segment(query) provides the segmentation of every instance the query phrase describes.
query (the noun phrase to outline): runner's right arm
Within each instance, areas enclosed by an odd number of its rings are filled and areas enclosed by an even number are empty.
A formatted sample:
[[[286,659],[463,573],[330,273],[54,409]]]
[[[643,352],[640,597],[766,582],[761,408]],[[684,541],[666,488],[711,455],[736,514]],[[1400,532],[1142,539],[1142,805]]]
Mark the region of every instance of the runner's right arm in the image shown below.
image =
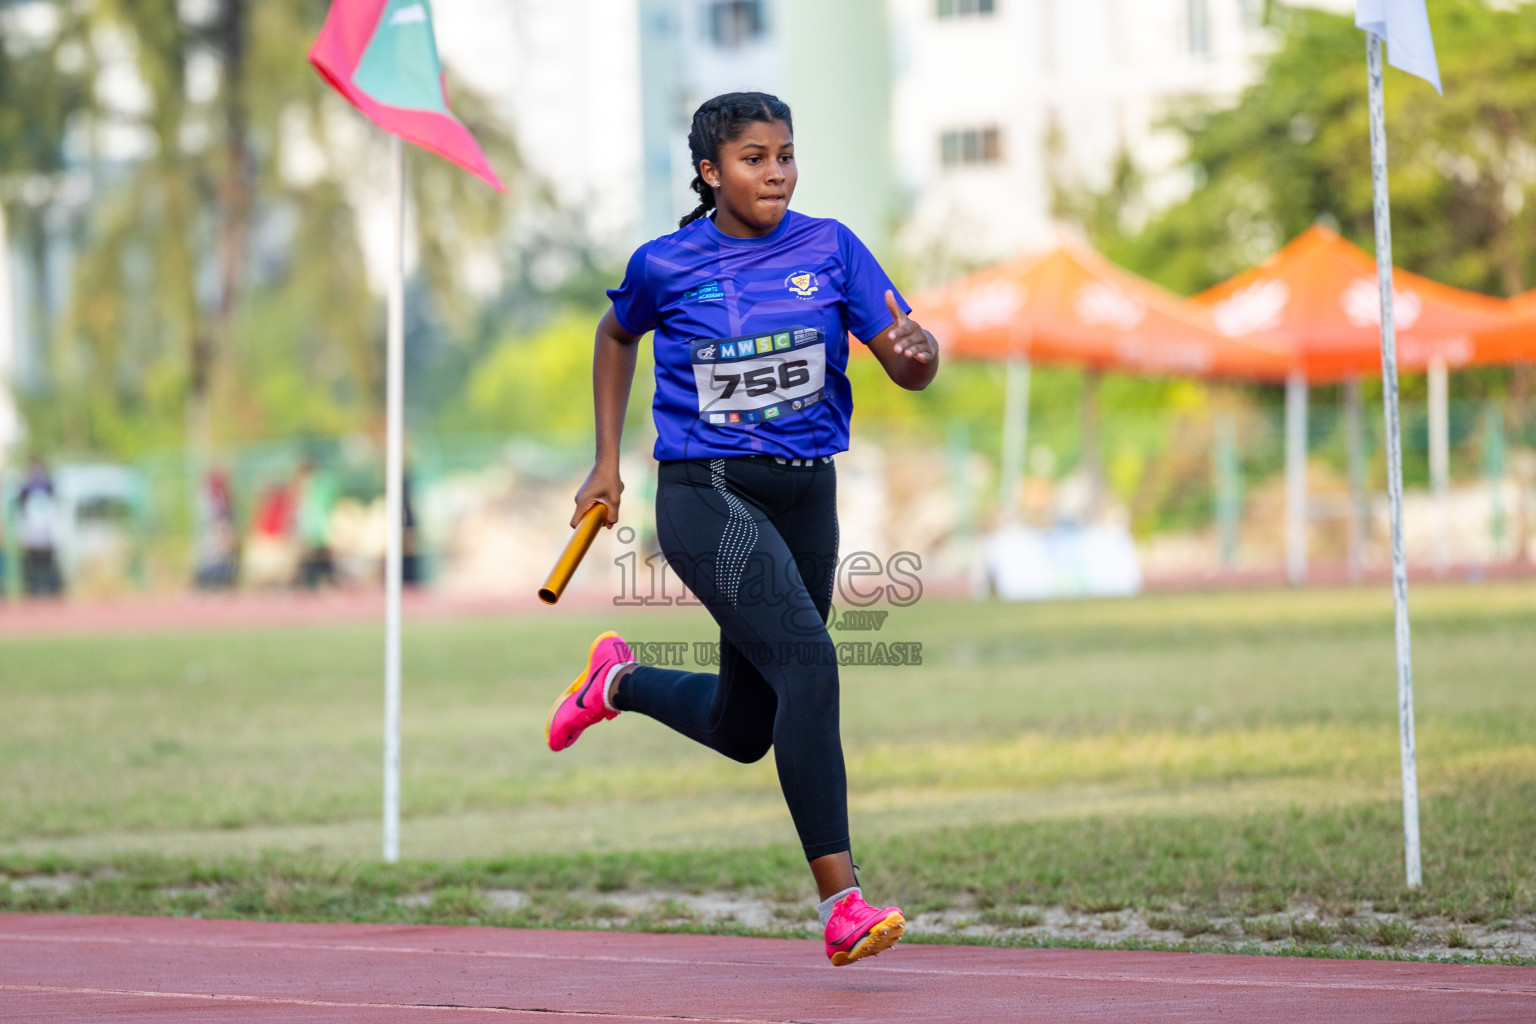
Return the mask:
[[[601,502],[608,507],[607,525],[611,527],[617,523],[623,485],[619,471],[619,455],[623,426],[637,361],[639,337],[622,328],[611,305],[602,318],[596,331],[593,366],[593,387],[596,435],[595,465],[575,497],[576,509],[571,521],[572,528],[595,502]]]

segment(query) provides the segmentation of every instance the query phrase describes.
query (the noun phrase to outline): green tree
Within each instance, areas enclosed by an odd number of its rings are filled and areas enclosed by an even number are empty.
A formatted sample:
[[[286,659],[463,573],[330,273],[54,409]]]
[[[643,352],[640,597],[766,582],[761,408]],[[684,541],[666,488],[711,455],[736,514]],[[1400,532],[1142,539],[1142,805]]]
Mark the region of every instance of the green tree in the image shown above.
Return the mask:
[[[523,434],[547,438],[585,438],[591,435],[593,418],[591,392],[593,342],[599,313],[573,306],[552,317],[543,327],[531,333],[513,332],[503,336],[477,364],[468,379],[460,409],[444,418],[447,429]],[[641,344],[626,425],[629,439],[648,429],[654,370],[649,340]]]
[[[1096,195],[1058,188],[1058,208],[1079,220],[1109,256],[1186,295],[1249,267],[1321,217],[1330,219],[1347,238],[1373,249],[1372,200],[1363,35],[1346,16],[1278,5],[1272,14],[1279,45],[1257,80],[1231,109],[1185,111],[1170,122],[1188,141],[1189,198],[1158,213],[1140,230],[1132,230],[1123,213],[1139,205],[1141,176],[1124,170],[1107,193]],[[1483,0],[1440,0],[1430,6],[1445,93],[1443,98],[1421,81],[1389,68],[1386,92],[1395,257],[1399,265],[1450,284],[1496,294],[1515,294],[1532,284],[1536,258],[1536,21],[1528,3],[1494,5]]]
[[[90,126],[138,133],[149,155],[120,168],[98,168],[99,193],[76,261],[73,298],[59,333],[79,349],[57,403],[85,414],[55,430],[72,445],[125,454],[184,438],[203,451],[215,440],[376,428],[381,418],[381,304],[369,290],[357,211],[370,194],[382,193],[387,173],[384,139],[323,84],[304,59],[329,5],[322,0],[205,0],[97,0],[80,8],[88,41],[128,56],[149,101],[136,106],[111,102],[84,111]],[[453,325],[468,315],[459,271],[465,253],[488,252],[506,224],[511,204],[445,161],[410,155],[413,219],[424,281],[436,309]],[[510,174],[519,166],[511,138],[471,90],[454,87],[455,111],[476,131],[494,163]],[[0,125],[15,101],[0,93]]]
[[[29,307],[34,315],[27,331],[44,338],[53,330],[50,315],[61,299],[49,289],[55,247],[69,235],[68,226],[59,230],[60,216],[68,217],[70,203],[60,201],[84,179],[66,175],[65,146],[71,126],[94,105],[91,86],[95,73],[89,41],[89,20],[76,6],[60,4],[50,9],[34,5],[26,10],[0,2],[0,200],[14,249],[22,258],[36,290]]]
[[[1320,219],[1369,251],[1375,251],[1364,37],[1348,16],[1276,5],[1271,14],[1277,47],[1235,105],[1190,107],[1173,114],[1167,125],[1183,136],[1187,150],[1188,197],[1147,217],[1148,171],[1124,160],[1103,192],[1057,186],[1057,213],[1078,222],[1110,258],[1179,292],[1190,295],[1252,266]],[[1497,295],[1514,295],[1536,283],[1536,14],[1528,2],[1497,4],[1484,0],[1437,0],[1430,8],[1445,96],[1422,81],[1388,67],[1386,89],[1394,259],[1401,266],[1445,283]],[[1536,376],[1531,367],[1466,369],[1455,376],[1458,397],[1536,395]],[[1402,384],[1410,401],[1405,431],[1423,435],[1423,377],[1408,377]],[[1278,399],[1271,388],[1237,386],[1221,400],[1255,406]],[[1267,448],[1261,469],[1276,469],[1279,449]],[[1326,436],[1316,441],[1342,461],[1342,447]],[[1422,459],[1408,459],[1409,478],[1424,471]],[[1366,379],[1368,397],[1374,398],[1380,382]],[[1507,415],[1518,417],[1523,406],[1512,402]]]

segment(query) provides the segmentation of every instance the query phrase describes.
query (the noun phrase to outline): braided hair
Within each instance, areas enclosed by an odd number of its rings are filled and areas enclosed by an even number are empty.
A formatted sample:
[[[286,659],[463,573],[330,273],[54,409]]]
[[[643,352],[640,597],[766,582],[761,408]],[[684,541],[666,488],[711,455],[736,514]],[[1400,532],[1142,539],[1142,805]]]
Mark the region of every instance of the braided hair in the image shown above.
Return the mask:
[[[691,160],[696,173],[689,187],[700,197],[699,205],[679,221],[679,228],[711,213],[717,207],[714,191],[702,178],[699,165],[706,159],[718,165],[721,145],[736,140],[751,123],[783,121],[793,134],[791,109],[775,96],[760,92],[735,92],[716,96],[704,102],[694,114],[688,138]]]

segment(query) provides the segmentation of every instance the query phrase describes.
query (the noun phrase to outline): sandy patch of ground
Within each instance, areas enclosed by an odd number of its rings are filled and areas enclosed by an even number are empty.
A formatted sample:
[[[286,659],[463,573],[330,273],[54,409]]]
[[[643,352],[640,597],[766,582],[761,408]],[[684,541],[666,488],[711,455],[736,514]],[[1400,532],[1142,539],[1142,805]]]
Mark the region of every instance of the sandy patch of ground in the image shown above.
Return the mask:
[[[1368,902],[1353,907],[1329,908],[1301,904],[1273,914],[1248,917],[1177,909],[1157,911],[1134,908],[1092,911],[1053,906],[967,904],[909,915],[908,936],[1081,943],[1108,946],[1139,943],[1173,945],[1184,943],[1279,952],[1294,946],[1323,946],[1433,958],[1465,956],[1536,958],[1536,915],[1480,923],[1458,922],[1446,917],[1418,918],[1375,910]],[[509,889],[480,890],[472,895],[496,916],[552,909],[562,924],[591,927],[716,927],[816,935],[815,907],[803,899],[786,900],[724,892],[692,893],[662,890],[581,891],[553,897]],[[70,872],[0,879],[0,884],[19,894],[40,892],[61,896],[92,880]],[[457,902],[464,893],[424,891],[397,897],[396,904],[409,909],[427,909],[440,898]],[[199,896],[215,904],[222,891],[214,884],[163,889],[166,898]]]
[[[1176,910],[1156,911],[1126,908],[1110,912],[1090,912],[1055,906],[967,906],[913,914],[909,920],[909,935],[1082,942],[1108,946],[1135,942],[1173,945],[1185,942],[1278,951],[1297,945],[1324,945],[1426,957],[1484,956],[1536,958],[1536,916],[1481,923],[1457,922],[1445,917],[1412,918],[1405,914],[1378,912],[1366,903],[1331,913],[1315,906],[1299,905],[1280,913],[1247,917]],[[734,894],[627,890],[609,893],[572,893],[569,899],[587,904],[590,923],[598,926],[637,923],[671,926],[708,925],[813,932],[816,919],[812,905]]]

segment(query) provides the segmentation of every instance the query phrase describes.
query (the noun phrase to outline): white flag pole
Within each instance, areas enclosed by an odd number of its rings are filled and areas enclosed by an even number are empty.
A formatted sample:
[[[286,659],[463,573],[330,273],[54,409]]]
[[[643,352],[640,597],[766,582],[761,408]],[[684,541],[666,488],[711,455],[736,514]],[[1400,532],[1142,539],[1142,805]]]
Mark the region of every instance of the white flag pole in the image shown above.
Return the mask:
[[[1410,629],[1408,609],[1407,572],[1403,538],[1403,493],[1397,362],[1394,327],[1390,214],[1386,151],[1381,39],[1373,32],[1367,32],[1367,56],[1377,269],[1381,301],[1382,366],[1392,557],[1406,875],[1408,887],[1418,887],[1422,882],[1420,851]]]
[[[386,367],[386,499],[387,513],[384,762],[383,857],[388,864],[399,861],[401,721],[401,621],[403,485],[403,319],[405,212],[405,173],[403,143],[398,136],[391,135],[391,202],[395,225],[388,286],[388,317]]]

